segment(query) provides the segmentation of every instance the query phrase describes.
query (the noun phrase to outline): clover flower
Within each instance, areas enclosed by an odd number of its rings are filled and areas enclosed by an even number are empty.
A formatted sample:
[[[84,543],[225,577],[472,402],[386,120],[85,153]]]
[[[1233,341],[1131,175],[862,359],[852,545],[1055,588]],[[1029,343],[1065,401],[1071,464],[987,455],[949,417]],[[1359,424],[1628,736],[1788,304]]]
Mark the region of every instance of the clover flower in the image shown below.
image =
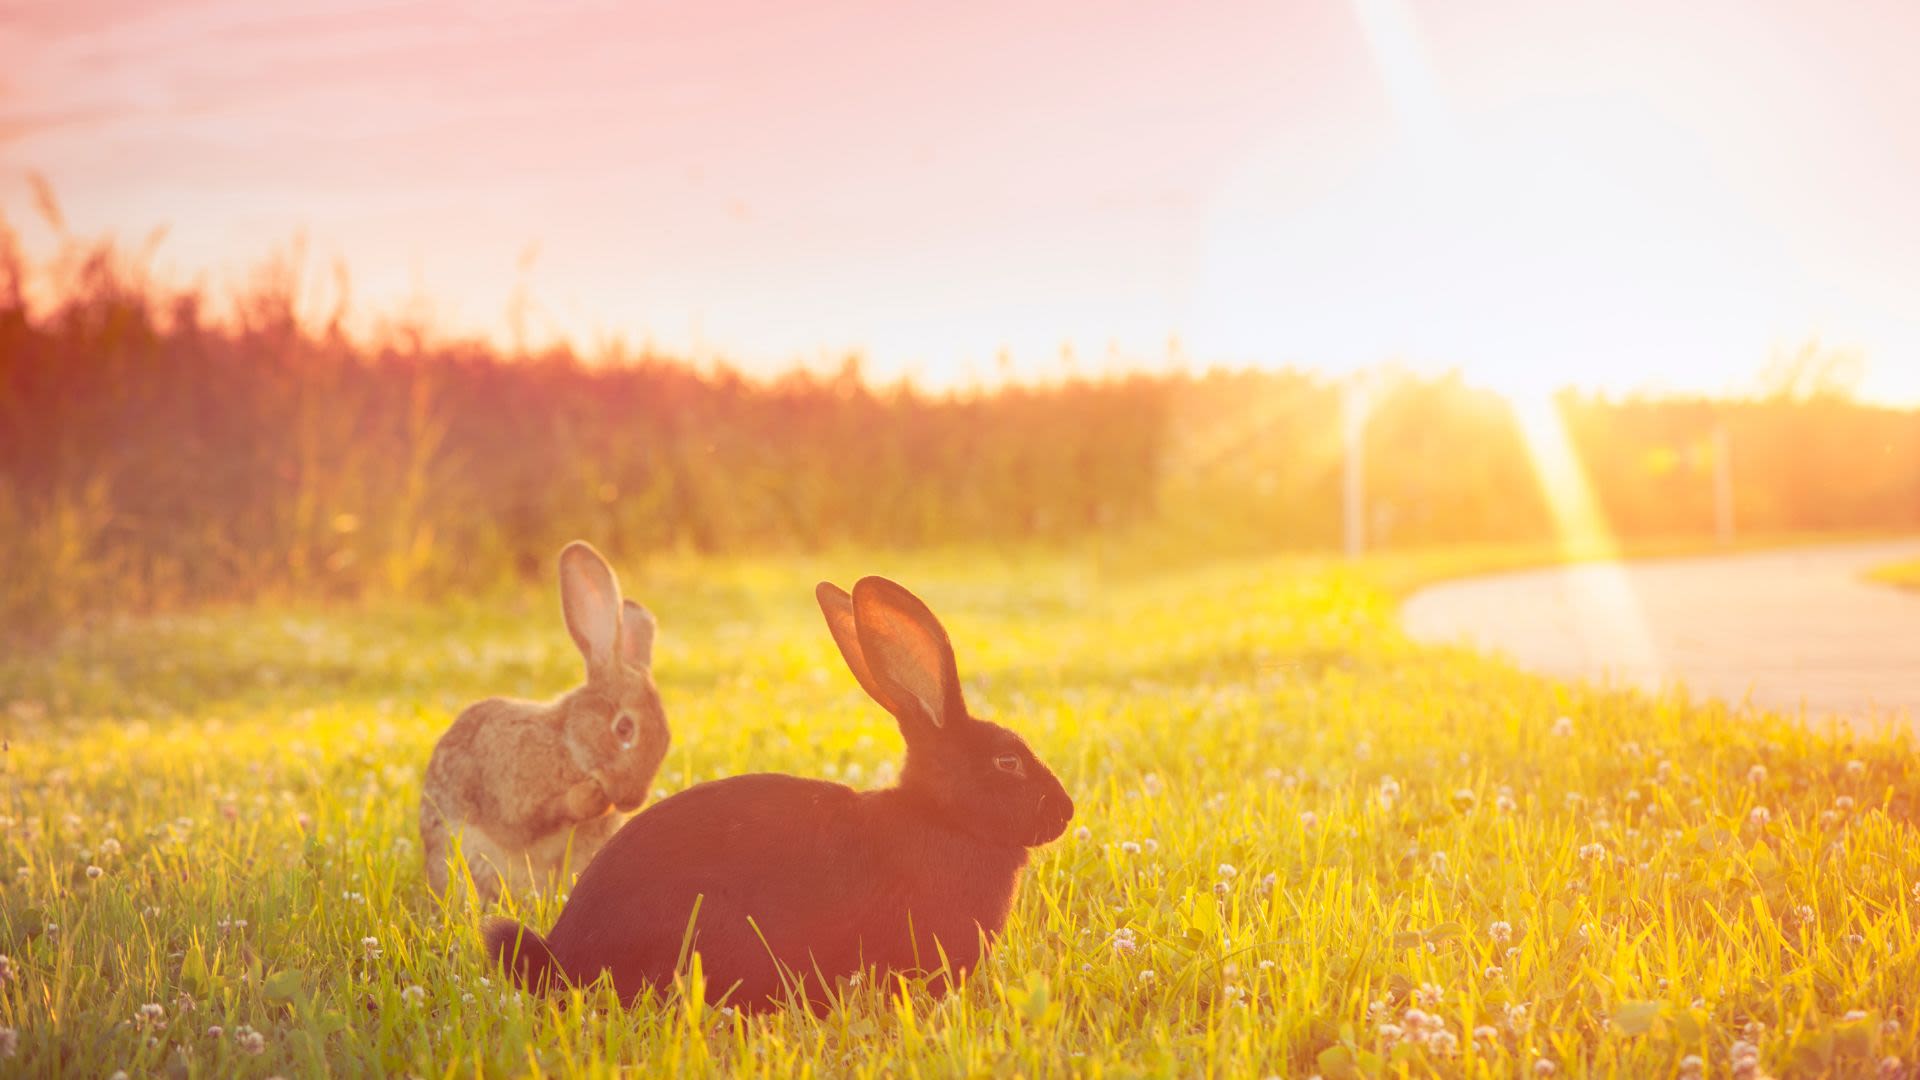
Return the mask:
[[[1574,723],[1571,717],[1563,715],[1556,718],[1552,726],[1551,733],[1554,737],[1571,737],[1574,732]]]

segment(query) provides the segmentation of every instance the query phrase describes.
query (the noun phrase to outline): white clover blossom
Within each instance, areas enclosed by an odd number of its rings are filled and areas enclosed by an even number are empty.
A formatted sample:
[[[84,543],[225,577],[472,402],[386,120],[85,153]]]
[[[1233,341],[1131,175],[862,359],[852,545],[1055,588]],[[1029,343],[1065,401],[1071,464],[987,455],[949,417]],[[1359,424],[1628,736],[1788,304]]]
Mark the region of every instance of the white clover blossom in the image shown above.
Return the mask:
[[[1555,737],[1571,737],[1574,732],[1574,722],[1570,716],[1562,715],[1555,719],[1551,728],[1551,734]]]

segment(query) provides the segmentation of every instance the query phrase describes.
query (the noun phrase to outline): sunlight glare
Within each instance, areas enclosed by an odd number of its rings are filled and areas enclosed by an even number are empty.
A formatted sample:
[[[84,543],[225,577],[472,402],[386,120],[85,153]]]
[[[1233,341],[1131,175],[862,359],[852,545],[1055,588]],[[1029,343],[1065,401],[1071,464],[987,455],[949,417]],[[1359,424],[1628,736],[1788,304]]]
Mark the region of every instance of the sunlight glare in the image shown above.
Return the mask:
[[[1642,685],[1658,686],[1664,670],[1649,634],[1641,603],[1631,586],[1620,557],[1620,548],[1567,431],[1560,411],[1549,391],[1515,387],[1505,392],[1555,528],[1556,541],[1568,564],[1563,571],[1574,634],[1588,658],[1611,657],[1617,676]]]

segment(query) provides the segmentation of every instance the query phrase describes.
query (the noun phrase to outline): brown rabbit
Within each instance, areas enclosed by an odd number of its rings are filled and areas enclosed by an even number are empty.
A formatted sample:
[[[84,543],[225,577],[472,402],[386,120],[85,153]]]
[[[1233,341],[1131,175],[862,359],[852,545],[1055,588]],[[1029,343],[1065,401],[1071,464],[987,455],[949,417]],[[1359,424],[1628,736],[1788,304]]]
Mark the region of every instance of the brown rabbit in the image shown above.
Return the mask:
[[[612,568],[591,546],[576,540],[560,552],[559,569],[563,611],[569,632],[586,661],[586,684],[547,704],[492,698],[466,708],[437,743],[427,767],[420,812],[420,826],[427,878],[436,895],[446,890],[452,842],[456,837],[481,897],[496,900],[503,882],[517,892],[572,877],[645,799],[669,745],[669,730],[650,668],[656,621],[642,606],[622,599]]]

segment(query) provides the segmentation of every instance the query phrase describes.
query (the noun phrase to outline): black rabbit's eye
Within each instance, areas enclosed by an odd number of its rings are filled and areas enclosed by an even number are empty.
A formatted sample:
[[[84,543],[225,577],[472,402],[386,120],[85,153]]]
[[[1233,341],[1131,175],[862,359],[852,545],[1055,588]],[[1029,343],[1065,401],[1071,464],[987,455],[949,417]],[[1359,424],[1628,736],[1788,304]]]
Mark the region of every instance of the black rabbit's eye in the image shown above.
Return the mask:
[[[1017,775],[1023,775],[1024,769],[1020,758],[1016,755],[1009,754],[996,757],[993,762],[999,770]]]
[[[637,725],[631,713],[623,711],[615,715],[611,725],[611,730],[624,746],[631,746],[635,735]]]

